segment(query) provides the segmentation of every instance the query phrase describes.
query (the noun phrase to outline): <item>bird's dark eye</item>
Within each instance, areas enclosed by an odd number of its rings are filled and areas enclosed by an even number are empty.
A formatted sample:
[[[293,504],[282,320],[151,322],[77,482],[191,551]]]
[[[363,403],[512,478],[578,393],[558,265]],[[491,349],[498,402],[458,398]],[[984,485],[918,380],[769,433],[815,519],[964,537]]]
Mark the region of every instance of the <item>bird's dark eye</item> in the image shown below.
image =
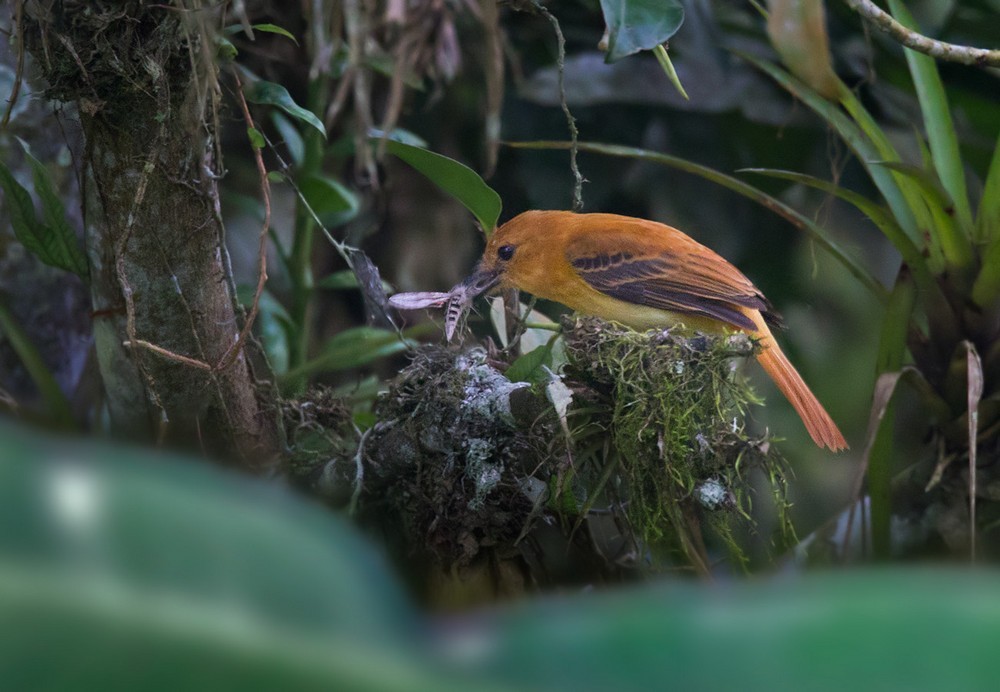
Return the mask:
[[[513,256],[516,248],[512,245],[505,245],[500,247],[497,252],[499,259],[503,261],[509,261]]]

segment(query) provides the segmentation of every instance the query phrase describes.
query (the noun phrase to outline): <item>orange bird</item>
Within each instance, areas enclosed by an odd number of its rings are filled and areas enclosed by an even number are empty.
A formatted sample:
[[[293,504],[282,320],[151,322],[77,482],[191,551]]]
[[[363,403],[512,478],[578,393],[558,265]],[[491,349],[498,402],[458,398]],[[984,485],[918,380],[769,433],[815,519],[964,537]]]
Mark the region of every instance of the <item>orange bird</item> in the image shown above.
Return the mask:
[[[733,329],[742,331],[758,339],[762,348],[756,359],[793,406],[816,444],[835,451],[848,448],[842,433],[776,343],[767,323],[777,321],[770,305],[757,288],[732,264],[675,228],[652,221],[611,214],[579,214],[563,211],[527,211],[509,221],[492,234],[476,272],[463,283],[471,297],[498,287],[521,289],[543,299],[557,301],[579,312],[618,322],[638,330],[662,328],[681,323],[700,332],[719,334]]]

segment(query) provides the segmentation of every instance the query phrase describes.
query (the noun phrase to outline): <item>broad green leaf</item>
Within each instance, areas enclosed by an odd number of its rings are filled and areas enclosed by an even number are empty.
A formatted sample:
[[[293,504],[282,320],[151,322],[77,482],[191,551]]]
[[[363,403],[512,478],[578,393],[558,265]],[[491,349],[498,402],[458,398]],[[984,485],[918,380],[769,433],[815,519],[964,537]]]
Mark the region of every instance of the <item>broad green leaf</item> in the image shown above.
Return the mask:
[[[477,173],[467,166],[450,158],[392,138],[383,139],[386,151],[396,156],[420,172],[445,192],[459,201],[476,217],[488,237],[494,230],[502,208],[502,203],[499,196]],[[373,140],[377,139],[380,134],[373,133]]]
[[[527,602],[450,622],[453,634],[445,637],[456,662],[471,642],[489,642],[463,663],[466,670],[526,690],[648,692],[653,690],[832,691],[861,687],[908,690],[989,689],[995,685],[995,639],[1000,613],[997,571],[910,569],[846,570],[706,585],[673,580],[659,586]]]
[[[74,231],[67,220],[64,207],[50,180],[48,171],[45,166],[31,155],[27,145],[21,141],[25,156],[32,170],[34,186],[41,202],[43,222],[37,218],[33,202],[27,190],[19,184],[4,163],[0,162],[0,186],[3,190],[15,235],[24,246],[42,262],[74,273],[86,280],[90,274],[86,257]]]
[[[601,0],[601,6],[608,31],[608,42],[606,61],[610,63],[644,50],[651,50],[669,40],[678,30],[684,20],[684,8],[678,0]]]
[[[360,203],[357,196],[350,190],[335,179],[320,175],[314,175],[303,178],[298,184],[299,189],[306,201],[316,214],[323,225],[328,227],[337,226],[349,221],[356,216],[360,208]]]
[[[387,134],[383,131],[378,129],[373,129],[369,131],[370,138],[385,139],[393,141],[423,149],[427,149],[429,145],[426,141],[414,132],[401,128],[395,128]],[[353,139],[349,139],[349,143],[353,146]]]
[[[282,109],[289,115],[313,127],[326,138],[326,134],[322,121],[312,112],[296,104],[284,86],[269,81],[257,80],[245,87],[246,98],[253,103],[275,106]]]
[[[660,688],[767,691],[783,689],[841,690],[865,679],[896,689],[990,689],[995,681],[995,642],[1000,613],[997,571],[918,568],[838,571],[712,584],[676,579],[661,584],[530,599],[461,615],[421,617],[387,576],[387,566],[351,528],[325,508],[279,487],[175,456],[108,443],[45,440],[0,421],[0,647],[0,669],[8,686],[26,689],[254,690],[258,689],[483,692],[516,690],[649,692]]]
[[[738,179],[705,166],[666,154],[620,145],[580,142],[576,145],[579,151],[589,152],[618,157],[631,158],[653,162],[699,176],[751,199],[784,218],[798,228],[806,232],[817,244],[828,252],[880,300],[886,299],[886,291],[872,275],[852,257],[842,249],[823,227],[778,199]],[[568,149],[572,143],[560,141],[534,141],[530,142],[509,142],[508,146],[518,148],[541,149]]]
[[[953,201],[960,230],[968,239],[972,234],[973,220],[967,190],[963,163],[957,137],[946,94],[934,58],[914,50],[904,49],[905,54],[920,105],[935,168],[942,184]],[[889,0],[889,6],[893,15],[906,27],[920,32],[906,6],[899,0]]]
[[[455,680],[421,655],[418,616],[388,575],[386,565],[350,527],[321,505],[305,501],[275,484],[256,481],[206,464],[149,450],[75,440],[54,442],[0,421],[0,605],[0,663],[5,685],[27,689],[255,690],[470,690],[469,681]]]

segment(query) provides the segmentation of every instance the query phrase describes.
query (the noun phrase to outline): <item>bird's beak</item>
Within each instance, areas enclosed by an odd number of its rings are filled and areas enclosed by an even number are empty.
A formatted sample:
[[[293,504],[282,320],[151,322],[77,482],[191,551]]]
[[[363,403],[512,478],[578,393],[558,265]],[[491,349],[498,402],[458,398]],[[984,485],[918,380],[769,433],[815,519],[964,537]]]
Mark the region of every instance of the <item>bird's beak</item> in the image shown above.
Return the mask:
[[[466,291],[467,297],[471,299],[487,292],[498,284],[500,279],[500,271],[496,269],[486,269],[479,267],[475,272],[463,281],[461,285]]]

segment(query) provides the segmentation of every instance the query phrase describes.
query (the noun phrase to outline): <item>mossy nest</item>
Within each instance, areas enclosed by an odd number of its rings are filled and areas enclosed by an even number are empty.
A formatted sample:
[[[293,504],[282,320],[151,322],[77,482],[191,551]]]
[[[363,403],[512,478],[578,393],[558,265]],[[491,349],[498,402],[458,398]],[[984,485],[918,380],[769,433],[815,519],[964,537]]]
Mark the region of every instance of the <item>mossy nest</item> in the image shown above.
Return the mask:
[[[417,354],[411,364],[401,372],[388,393],[379,398],[374,409],[378,421],[364,449],[367,462],[364,503],[400,516],[407,543],[414,552],[426,551],[446,570],[470,564],[485,548],[501,559],[517,554],[516,544],[538,512],[539,481],[531,481],[540,456],[537,441],[552,437],[552,421],[519,419],[523,411],[536,408],[518,398],[533,399],[525,383],[511,383],[489,361],[481,348],[462,353],[433,346]]]
[[[611,437],[610,449],[601,454],[586,491],[591,505],[599,494],[623,509],[624,513],[639,542],[649,547],[666,546],[679,549],[694,566],[707,571],[710,561],[702,538],[701,519],[705,519],[741,564],[746,559],[733,536],[735,522],[750,522],[753,472],[762,472],[775,498],[782,529],[790,532],[785,498],[787,474],[786,464],[773,450],[767,437],[749,435],[743,422],[749,406],[760,402],[746,381],[737,371],[737,362],[755,353],[758,345],[742,333],[725,336],[688,335],[681,329],[637,333],[594,318],[577,318],[564,321],[568,378],[582,381],[597,394],[597,400],[579,410],[577,446],[586,445],[586,430]]]

